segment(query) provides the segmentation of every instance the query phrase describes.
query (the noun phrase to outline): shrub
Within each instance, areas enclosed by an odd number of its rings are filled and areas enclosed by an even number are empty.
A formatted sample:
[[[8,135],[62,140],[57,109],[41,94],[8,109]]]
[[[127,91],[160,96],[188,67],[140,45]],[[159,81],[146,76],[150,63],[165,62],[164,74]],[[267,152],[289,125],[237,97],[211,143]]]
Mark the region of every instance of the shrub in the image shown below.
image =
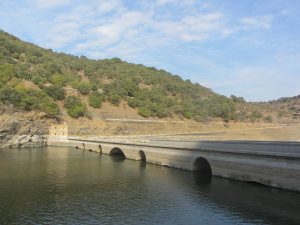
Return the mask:
[[[272,116],[268,115],[269,116],[264,117],[264,121],[270,123],[271,123],[273,119]]]
[[[4,83],[8,82],[9,80],[15,76],[15,70],[13,66],[14,65],[6,64],[1,65],[0,63],[0,81]]]
[[[111,94],[113,95],[110,95],[109,100],[113,105],[118,106],[120,102],[121,99],[119,95],[115,94]]]
[[[4,87],[0,89],[0,101],[4,103],[5,104],[11,104],[15,106],[18,106],[16,105],[20,104],[22,98],[21,94],[14,89],[9,86],[4,86]]]
[[[147,118],[151,116],[151,111],[148,109],[144,107],[140,107],[142,108],[139,108],[138,113],[140,115]]]
[[[284,112],[283,111],[279,111],[277,114],[277,118],[280,118],[284,116]]]
[[[80,93],[84,95],[88,95],[90,92],[92,87],[91,86],[89,82],[82,81],[78,86],[78,88],[77,88]]]
[[[263,117],[262,113],[261,113],[257,111],[253,111],[251,115],[251,119],[255,119],[253,120],[258,119],[259,119]]]
[[[43,84],[45,82],[45,78],[44,80],[41,76],[33,76],[31,79],[31,80],[34,84],[39,85]]]
[[[188,119],[191,119],[192,117],[192,112],[188,111],[184,111],[183,114],[184,117]]]
[[[21,81],[21,79],[15,77],[13,78],[9,81],[9,85],[13,87],[17,86]]]
[[[39,110],[45,112],[48,116],[53,117],[58,115],[59,113],[59,108],[57,104],[42,91],[40,90],[31,89],[27,88],[20,84],[14,88],[7,86],[0,89],[0,101],[6,104],[11,104],[15,107],[28,111],[35,110]]]
[[[56,100],[63,100],[65,97],[64,89],[60,86],[54,85],[50,85],[52,86],[46,87],[44,89],[48,96],[49,96]]]
[[[62,74],[56,74],[51,77],[51,81],[54,85],[65,86],[65,85],[67,81],[66,76]]]
[[[139,101],[135,98],[129,98],[128,101],[128,105],[133,108],[137,107],[138,105],[139,107]]]
[[[89,97],[89,105],[93,107],[94,108],[100,108],[102,105],[103,98],[101,94],[97,92],[92,92]]]
[[[44,111],[43,105],[42,103],[46,101],[52,101],[46,94],[44,91],[33,89],[27,88],[21,84],[17,86],[16,85],[16,89],[21,95],[22,96],[20,106],[21,108],[27,111],[35,110],[39,110]]]
[[[64,106],[67,110],[67,112],[70,116],[74,118],[78,118],[84,116],[85,116],[86,112],[86,105],[83,103],[82,103],[80,99],[74,96],[70,96],[66,98],[64,102]]]
[[[55,116],[59,115],[60,111],[58,105],[50,99],[48,98],[46,98],[42,101],[41,106],[41,110],[47,114],[47,116],[51,117],[55,117]]]
[[[234,103],[245,103],[246,102],[244,98],[242,97],[238,97],[234,95],[231,95],[230,98]]]

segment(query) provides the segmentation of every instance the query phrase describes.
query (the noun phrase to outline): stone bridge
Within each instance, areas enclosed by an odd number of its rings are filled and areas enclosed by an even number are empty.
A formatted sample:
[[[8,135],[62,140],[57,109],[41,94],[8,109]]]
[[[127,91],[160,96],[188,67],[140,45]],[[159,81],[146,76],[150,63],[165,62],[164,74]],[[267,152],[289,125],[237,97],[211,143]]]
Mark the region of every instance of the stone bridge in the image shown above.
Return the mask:
[[[300,191],[300,143],[296,142],[268,142],[246,141],[176,141],[172,140],[149,138],[137,139],[103,139],[89,138],[69,137],[67,141],[63,143],[61,140],[58,142],[52,141],[49,145],[64,145],[82,149],[125,158],[135,160],[186,170],[199,172],[204,178],[209,178],[211,175],[243,181],[258,183],[269,186],[291,190]]]

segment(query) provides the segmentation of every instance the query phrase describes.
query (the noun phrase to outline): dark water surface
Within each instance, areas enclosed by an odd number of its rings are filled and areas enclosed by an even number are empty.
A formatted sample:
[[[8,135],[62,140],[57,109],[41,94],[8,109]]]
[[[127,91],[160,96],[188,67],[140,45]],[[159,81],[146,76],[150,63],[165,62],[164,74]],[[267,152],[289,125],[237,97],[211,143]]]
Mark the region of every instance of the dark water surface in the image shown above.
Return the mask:
[[[300,224],[300,194],[218,178],[214,178],[208,183],[202,182],[193,173],[184,171],[127,160],[121,161],[111,157],[69,148],[49,148],[39,149],[10,149],[0,150],[0,224],[140,224],[213,224],[284,224],[289,225]]]

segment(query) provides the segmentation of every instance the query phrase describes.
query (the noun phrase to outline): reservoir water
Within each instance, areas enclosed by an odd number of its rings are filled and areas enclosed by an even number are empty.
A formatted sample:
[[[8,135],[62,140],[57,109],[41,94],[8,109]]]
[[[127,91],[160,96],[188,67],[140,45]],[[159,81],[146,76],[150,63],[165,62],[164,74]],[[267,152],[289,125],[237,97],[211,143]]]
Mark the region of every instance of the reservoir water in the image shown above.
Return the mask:
[[[300,194],[272,188],[213,177],[210,181],[203,181],[197,174],[150,164],[144,164],[138,161],[124,160],[96,153],[63,147],[47,147],[49,148],[26,149],[0,149],[0,224],[140,224],[180,224],[184,225],[195,224],[280,224],[293,225],[300,224]]]

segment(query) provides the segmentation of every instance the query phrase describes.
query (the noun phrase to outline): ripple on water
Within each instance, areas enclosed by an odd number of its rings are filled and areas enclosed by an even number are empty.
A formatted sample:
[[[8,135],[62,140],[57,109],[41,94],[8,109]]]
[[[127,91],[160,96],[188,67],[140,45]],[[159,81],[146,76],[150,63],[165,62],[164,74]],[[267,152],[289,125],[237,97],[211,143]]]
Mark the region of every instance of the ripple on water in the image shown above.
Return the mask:
[[[11,149],[0,152],[0,224],[140,224],[261,224],[300,224],[300,216],[298,212],[300,205],[300,198],[299,194],[261,187],[215,178],[208,182],[203,182],[196,177],[192,173],[148,164],[144,167],[138,162],[127,160],[120,162],[106,156],[67,148],[47,148],[42,150],[28,149],[21,150]]]

